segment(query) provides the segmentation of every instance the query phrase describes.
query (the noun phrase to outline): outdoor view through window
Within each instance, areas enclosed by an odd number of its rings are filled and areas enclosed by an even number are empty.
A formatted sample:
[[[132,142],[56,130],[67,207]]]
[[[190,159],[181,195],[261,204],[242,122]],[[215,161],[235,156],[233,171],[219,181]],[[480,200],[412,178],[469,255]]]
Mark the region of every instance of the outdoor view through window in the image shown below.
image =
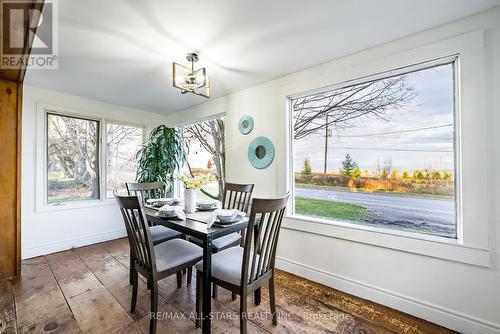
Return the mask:
[[[348,222],[368,226],[456,238],[455,181],[455,131],[454,62],[426,68],[409,69],[402,74],[298,97],[291,100],[295,194],[295,214]]]
[[[224,178],[225,151],[224,118],[218,118],[186,125],[182,128],[184,141],[188,150],[187,163],[184,167],[183,174],[187,176],[191,176],[211,174],[216,176],[217,180],[210,183],[198,191],[197,198],[202,199],[221,199],[223,190],[223,185],[222,181]]]
[[[105,191],[100,191],[100,166],[102,162],[100,156],[99,134],[101,125],[101,121],[48,113],[47,118],[47,204],[55,204],[72,201],[91,200],[99,199],[105,193],[107,198],[112,197],[114,189],[123,189],[125,182],[134,182],[136,170],[136,154],[142,143],[143,128],[127,125],[109,123],[105,125],[105,136],[106,149],[105,153],[106,169]]]
[[[107,124],[107,131],[106,135],[107,141],[106,150],[106,157],[107,161],[106,168],[106,195],[109,199],[113,197],[113,190],[120,189],[125,187],[124,182],[134,182],[136,177],[136,156],[142,142],[143,131],[140,127],[116,124]]]
[[[47,118],[47,204],[76,200],[99,199],[100,195],[99,188],[99,121],[48,113]]]

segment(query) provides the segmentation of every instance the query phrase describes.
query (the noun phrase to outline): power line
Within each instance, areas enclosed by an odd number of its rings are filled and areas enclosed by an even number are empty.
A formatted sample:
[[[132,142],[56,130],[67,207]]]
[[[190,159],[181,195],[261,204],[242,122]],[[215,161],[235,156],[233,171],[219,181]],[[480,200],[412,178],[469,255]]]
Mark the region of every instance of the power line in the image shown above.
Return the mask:
[[[377,138],[384,139],[397,139],[416,140],[452,140],[455,138],[451,137],[417,137],[409,138],[401,136],[387,136],[379,135],[381,136],[376,136]],[[342,138],[361,137],[361,136],[352,135],[354,136],[346,135],[337,135],[339,136],[335,136],[335,138]]]
[[[425,130],[435,129],[440,128],[452,126],[455,124],[451,123],[447,124],[435,126],[425,127],[413,129],[395,131],[383,132],[367,134],[344,136],[347,137],[358,137],[375,136],[389,134],[395,134],[402,133],[415,132]],[[340,135],[336,137],[340,137],[343,135]]]
[[[445,153],[452,153],[455,151],[451,150],[437,150],[419,149],[415,149],[393,148],[377,148],[357,147],[332,147],[331,150],[340,150],[338,149],[352,150],[385,151],[393,151],[410,152],[414,152]],[[321,148],[308,147],[310,148],[300,148],[301,151],[306,150],[318,150]]]

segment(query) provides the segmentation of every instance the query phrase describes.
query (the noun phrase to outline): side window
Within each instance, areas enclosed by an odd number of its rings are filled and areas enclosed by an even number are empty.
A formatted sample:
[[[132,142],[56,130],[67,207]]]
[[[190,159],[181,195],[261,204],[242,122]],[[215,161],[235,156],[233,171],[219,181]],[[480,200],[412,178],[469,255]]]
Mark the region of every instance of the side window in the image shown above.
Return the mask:
[[[124,187],[125,182],[134,182],[136,177],[136,155],[143,141],[143,129],[138,127],[111,123],[108,122],[106,132],[106,198],[113,198],[113,189],[120,189]]]
[[[47,204],[53,204],[78,200],[94,200],[100,198],[99,179],[99,121],[56,114],[47,113]]]

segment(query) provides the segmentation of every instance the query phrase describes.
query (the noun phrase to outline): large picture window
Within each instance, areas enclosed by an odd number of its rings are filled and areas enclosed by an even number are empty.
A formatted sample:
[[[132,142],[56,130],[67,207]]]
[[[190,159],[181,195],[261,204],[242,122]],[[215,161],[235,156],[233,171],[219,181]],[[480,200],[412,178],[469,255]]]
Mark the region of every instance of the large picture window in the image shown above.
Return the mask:
[[[387,74],[307,94],[295,96],[290,100],[292,135],[293,175],[294,187],[294,214],[332,221],[339,221],[379,228],[426,234],[449,238],[457,238],[457,222],[455,122],[456,114],[455,59],[448,59],[397,70]]]

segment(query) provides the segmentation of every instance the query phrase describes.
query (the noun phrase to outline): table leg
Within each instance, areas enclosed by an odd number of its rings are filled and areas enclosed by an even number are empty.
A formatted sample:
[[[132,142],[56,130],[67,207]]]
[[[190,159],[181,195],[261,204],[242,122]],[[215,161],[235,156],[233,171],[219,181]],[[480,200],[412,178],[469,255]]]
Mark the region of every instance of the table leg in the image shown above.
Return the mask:
[[[258,288],[254,291],[254,301],[255,305],[260,305],[261,301],[261,289],[260,287]]]
[[[212,265],[211,267],[212,247],[212,239],[209,235],[204,242],[203,253],[203,276],[202,289],[203,293],[202,300],[202,333],[207,334],[211,333],[211,273]]]

